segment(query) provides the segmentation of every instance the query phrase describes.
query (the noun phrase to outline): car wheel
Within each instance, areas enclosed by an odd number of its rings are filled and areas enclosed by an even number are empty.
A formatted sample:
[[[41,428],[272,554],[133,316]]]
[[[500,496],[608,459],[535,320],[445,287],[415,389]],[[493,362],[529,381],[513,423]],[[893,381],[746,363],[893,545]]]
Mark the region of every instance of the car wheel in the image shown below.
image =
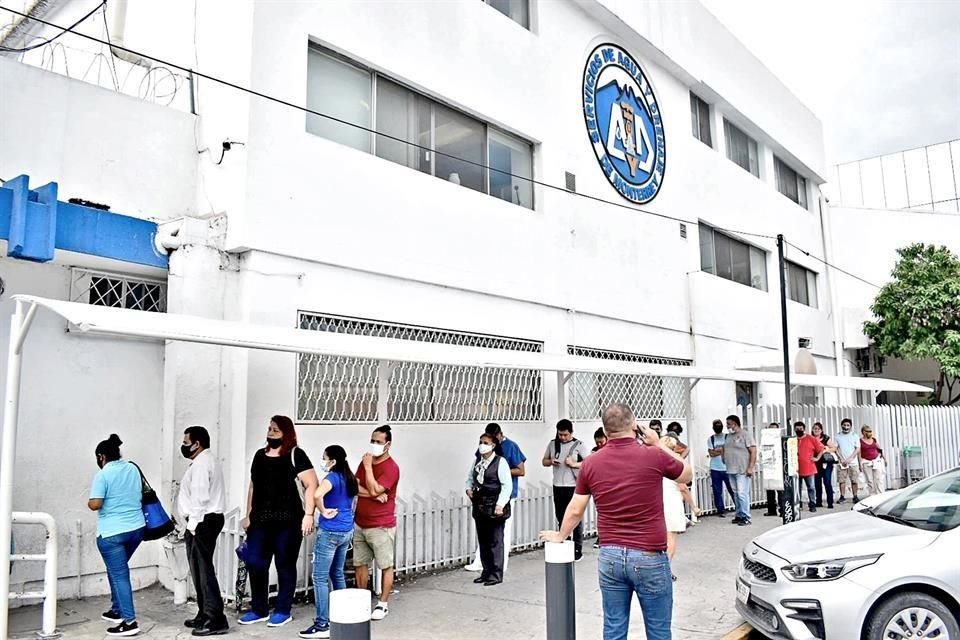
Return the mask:
[[[932,640],[960,640],[960,630],[955,616],[945,605],[932,596],[918,592],[906,592],[897,594],[885,602],[873,612],[867,624],[865,636],[867,640],[922,640],[928,638]]]

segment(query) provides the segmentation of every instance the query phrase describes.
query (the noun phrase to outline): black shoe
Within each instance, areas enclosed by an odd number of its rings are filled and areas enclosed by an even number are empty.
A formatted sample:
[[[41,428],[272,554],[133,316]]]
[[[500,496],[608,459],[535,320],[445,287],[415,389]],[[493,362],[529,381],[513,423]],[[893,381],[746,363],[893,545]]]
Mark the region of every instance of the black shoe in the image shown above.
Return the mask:
[[[816,506],[811,505],[809,508],[809,512],[811,513],[815,513],[817,511]]]
[[[739,517],[734,517],[733,520],[730,521],[730,523],[736,525],[740,523],[743,519]]]
[[[837,500],[837,504],[843,504],[846,500],[844,496],[839,496],[841,497]]]
[[[194,618],[185,620],[183,623],[184,626],[188,628],[198,628],[204,625],[207,619],[203,615],[198,613]]]
[[[125,637],[138,635],[140,631],[137,621],[126,622],[128,621],[122,621],[117,625],[106,630],[106,636]]]
[[[490,579],[489,579],[484,582],[484,586],[494,586],[502,583],[502,580]]]
[[[583,555],[582,551],[575,551],[574,562],[578,562],[582,560],[583,559]]]
[[[207,621],[194,629],[191,635],[196,636],[200,636],[223,635],[227,633],[229,629],[228,623],[224,620],[218,624]]]
[[[833,509],[834,507],[834,505],[832,504],[828,504],[827,508],[829,509]]]
[[[726,516],[725,512],[717,512],[717,514],[716,515],[721,518],[725,518]]]
[[[117,612],[112,609],[101,614],[101,618],[106,621],[115,623],[122,622],[122,616]]]
[[[749,520],[741,520],[741,521],[737,523],[740,526],[748,526],[752,524],[753,523]]]
[[[859,498],[856,496],[854,496],[852,500],[853,502],[853,504],[857,504],[859,502]]]
[[[824,504],[823,506],[822,502],[823,501],[815,503],[815,506],[818,508],[823,508]]]
[[[763,514],[766,517],[777,517],[781,515],[778,513],[770,513],[768,512]]]
[[[489,579],[485,576],[481,576],[479,577],[474,579],[472,583],[478,584],[486,582]]]

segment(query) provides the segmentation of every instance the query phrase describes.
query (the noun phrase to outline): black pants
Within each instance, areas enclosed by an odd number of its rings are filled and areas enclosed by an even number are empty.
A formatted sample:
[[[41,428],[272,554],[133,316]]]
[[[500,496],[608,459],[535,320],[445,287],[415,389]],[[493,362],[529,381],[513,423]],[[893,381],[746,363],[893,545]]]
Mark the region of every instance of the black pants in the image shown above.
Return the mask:
[[[563,487],[553,486],[553,496],[555,507],[555,512],[559,527],[562,526],[564,515],[568,505],[575,493],[575,487]],[[578,555],[582,553],[583,541],[583,527],[581,522],[576,527],[573,532],[573,537],[575,548],[575,553]]]
[[[296,522],[278,523],[264,523],[253,525],[247,531],[247,542],[255,561],[247,563],[251,592],[251,610],[261,616],[266,616],[269,612],[268,595],[270,562],[274,560],[277,572],[278,588],[274,611],[281,614],[290,614],[292,606],[297,577],[297,562],[302,541],[301,523],[298,519]]]
[[[781,513],[780,509],[783,499],[783,492],[779,491],[767,490],[766,492],[767,514],[773,515],[777,515]]]
[[[481,576],[491,580],[503,581],[504,536],[505,518],[492,518],[478,514],[475,519],[480,556],[483,569]]]
[[[207,514],[192,534],[189,530],[184,534],[190,570],[192,577],[199,609],[198,616],[218,626],[225,624],[224,605],[213,562],[217,539],[224,526],[224,514]]]

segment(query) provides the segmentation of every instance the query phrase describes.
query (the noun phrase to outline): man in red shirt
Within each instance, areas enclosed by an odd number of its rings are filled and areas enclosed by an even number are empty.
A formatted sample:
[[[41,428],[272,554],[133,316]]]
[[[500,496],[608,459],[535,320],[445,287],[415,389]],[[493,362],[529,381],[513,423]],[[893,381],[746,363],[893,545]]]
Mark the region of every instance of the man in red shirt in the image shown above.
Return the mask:
[[[563,542],[582,519],[591,496],[596,506],[601,547],[598,563],[604,617],[603,640],[627,640],[631,603],[634,593],[641,604],[647,640],[670,640],[673,602],[671,570],[666,552],[667,534],[663,511],[663,479],[688,482],[692,479],[692,469],[685,460],[662,444],[657,433],[647,428],[641,428],[644,445],[635,440],[636,419],[628,406],[617,403],[606,408],[601,419],[609,441],[601,450],[585,459],[581,467],[574,496],[566,510],[560,531],[542,531],[540,538],[548,542]]]
[[[825,449],[821,441],[817,438],[805,432],[805,423],[801,421],[794,422],[794,428],[797,439],[798,457],[798,473],[802,481],[806,486],[808,494],[808,508],[810,512],[816,512],[816,494],[815,489],[816,463],[822,455]]]
[[[371,436],[369,451],[365,453],[355,475],[358,483],[358,498],[355,515],[354,548],[353,560],[358,588],[367,589],[370,564],[374,559],[381,570],[381,598],[372,612],[371,619],[382,620],[388,613],[388,603],[394,580],[394,557],[396,526],[396,490],[400,475],[399,467],[390,455],[392,440],[390,425],[384,425],[374,430]]]

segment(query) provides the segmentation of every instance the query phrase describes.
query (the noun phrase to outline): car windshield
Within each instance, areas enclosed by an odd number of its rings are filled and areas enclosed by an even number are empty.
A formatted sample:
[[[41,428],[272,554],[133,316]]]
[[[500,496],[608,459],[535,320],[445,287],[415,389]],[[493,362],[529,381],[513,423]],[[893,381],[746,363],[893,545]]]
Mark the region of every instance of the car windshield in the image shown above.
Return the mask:
[[[927,479],[901,491],[870,510],[871,515],[929,531],[941,532],[953,529],[960,525],[960,468]]]

